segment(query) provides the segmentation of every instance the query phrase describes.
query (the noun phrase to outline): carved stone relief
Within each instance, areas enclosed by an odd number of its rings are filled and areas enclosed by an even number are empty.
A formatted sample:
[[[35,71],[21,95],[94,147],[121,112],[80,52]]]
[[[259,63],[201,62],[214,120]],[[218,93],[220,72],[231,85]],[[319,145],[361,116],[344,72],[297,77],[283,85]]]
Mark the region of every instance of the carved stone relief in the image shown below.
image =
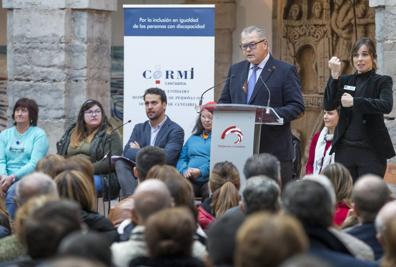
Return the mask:
[[[328,61],[333,54],[340,58],[343,64],[343,73],[353,73],[353,68],[350,63],[350,48],[357,38],[367,36],[375,40],[375,16],[374,9],[369,7],[368,0],[334,0],[330,1],[322,0],[276,0],[273,6],[278,8],[273,10],[274,18],[274,41],[275,45],[273,51],[274,55],[296,66],[300,76],[306,109],[305,116],[293,122],[293,128],[300,133],[302,148],[306,148],[313,134],[322,127],[322,123],[317,123],[322,120],[322,110],[324,89],[329,76]]]

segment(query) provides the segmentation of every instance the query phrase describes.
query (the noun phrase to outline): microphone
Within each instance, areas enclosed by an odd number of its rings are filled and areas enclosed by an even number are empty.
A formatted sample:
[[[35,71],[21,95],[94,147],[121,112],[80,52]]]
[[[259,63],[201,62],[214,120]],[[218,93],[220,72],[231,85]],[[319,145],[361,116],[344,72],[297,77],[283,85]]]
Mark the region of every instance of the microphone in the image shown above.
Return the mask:
[[[211,87],[207,89],[201,94],[198,107],[201,107],[203,100],[203,96],[209,91],[214,89],[220,85],[224,84],[224,83],[233,78],[234,78],[235,75],[232,75],[230,76],[218,83]]]
[[[263,84],[266,89],[268,94],[267,107],[271,107],[270,106],[271,93],[267,85],[263,79],[262,78],[260,74],[259,77],[260,80]],[[269,114],[269,109],[266,109],[266,113]]]
[[[104,148],[107,142],[110,141],[109,146],[109,152],[102,158],[104,159],[108,157],[109,159],[109,166],[111,166],[111,142],[112,136],[114,133],[115,132],[127,124],[131,123],[131,120],[128,120],[128,121],[117,127],[111,131],[109,136],[107,136],[105,141],[103,145],[103,149]]]

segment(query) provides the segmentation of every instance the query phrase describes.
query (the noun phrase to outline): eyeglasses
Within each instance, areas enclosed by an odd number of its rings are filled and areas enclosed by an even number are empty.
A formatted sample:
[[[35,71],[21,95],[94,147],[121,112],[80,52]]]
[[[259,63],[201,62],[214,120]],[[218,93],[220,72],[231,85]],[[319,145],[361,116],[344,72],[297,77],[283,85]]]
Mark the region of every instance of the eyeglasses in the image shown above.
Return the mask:
[[[101,114],[101,110],[97,110],[93,111],[91,110],[87,110],[89,111],[85,111],[84,114],[89,116],[93,116]]]
[[[245,51],[249,48],[251,50],[253,50],[258,46],[256,45],[267,40],[264,39],[256,42],[252,42],[247,44],[240,44],[240,46],[241,50]]]

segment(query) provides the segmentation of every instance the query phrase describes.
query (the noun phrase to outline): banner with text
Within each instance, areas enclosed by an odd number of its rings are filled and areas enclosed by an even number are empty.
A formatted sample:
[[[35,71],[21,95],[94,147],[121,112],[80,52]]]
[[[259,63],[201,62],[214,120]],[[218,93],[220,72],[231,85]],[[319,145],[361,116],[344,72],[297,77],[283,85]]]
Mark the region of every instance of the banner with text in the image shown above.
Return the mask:
[[[166,113],[171,119],[181,125],[185,131],[185,140],[189,137],[197,117],[196,107],[203,91],[214,84],[214,59],[215,39],[214,16],[215,12],[214,5],[124,5],[124,122],[131,119],[132,123],[125,126],[123,132],[124,145],[128,140],[135,124],[143,122],[147,120],[142,96],[147,88],[158,87],[166,91],[168,103]],[[213,100],[213,90],[205,94],[203,103]]]

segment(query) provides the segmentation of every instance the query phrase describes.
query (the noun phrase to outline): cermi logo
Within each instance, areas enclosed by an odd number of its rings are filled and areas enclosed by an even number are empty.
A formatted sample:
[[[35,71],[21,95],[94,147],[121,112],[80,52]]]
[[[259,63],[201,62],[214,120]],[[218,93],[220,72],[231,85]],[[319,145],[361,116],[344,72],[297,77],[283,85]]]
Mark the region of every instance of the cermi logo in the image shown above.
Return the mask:
[[[236,135],[237,139],[234,142],[234,144],[238,144],[242,142],[243,138],[243,134],[240,128],[236,127],[236,125],[231,125],[233,126],[228,127],[223,131],[221,135],[221,139],[223,140],[225,139],[227,135],[231,134]]]
[[[145,70],[142,74],[145,79],[154,79],[157,85],[158,84],[159,84],[161,79],[168,80],[193,80],[194,78],[194,69],[192,66],[191,68],[186,70],[176,69],[171,69],[163,70],[162,71],[161,66],[155,66],[154,69],[149,69]]]

